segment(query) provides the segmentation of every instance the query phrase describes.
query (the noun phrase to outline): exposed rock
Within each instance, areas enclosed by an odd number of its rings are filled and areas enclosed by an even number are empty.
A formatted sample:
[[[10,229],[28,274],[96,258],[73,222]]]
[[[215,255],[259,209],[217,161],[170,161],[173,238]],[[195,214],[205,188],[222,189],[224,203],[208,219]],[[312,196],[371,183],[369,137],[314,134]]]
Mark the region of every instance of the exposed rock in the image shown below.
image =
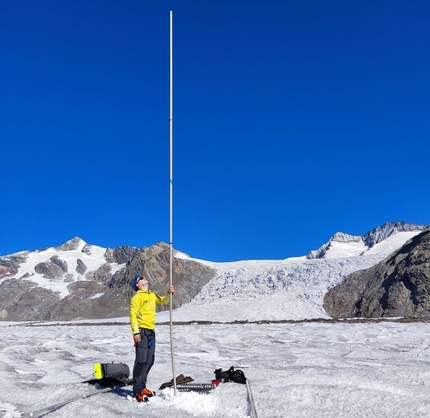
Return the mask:
[[[425,231],[409,240],[401,249],[395,252],[380,263],[368,269],[355,272],[347,277],[345,281],[329,291],[324,298],[324,307],[328,314],[335,318],[362,317],[370,318],[385,317],[423,316],[430,315],[430,231]]]
[[[76,272],[81,275],[84,275],[87,268],[84,262],[80,259],[77,260]]]
[[[64,279],[65,284],[66,283],[71,283],[75,281],[74,275],[70,273],[67,273]]]
[[[110,281],[109,286],[113,291],[113,299],[119,298],[129,300],[134,292],[130,285],[131,281],[137,272],[141,273],[149,279],[150,285],[150,289],[161,295],[165,295],[169,285],[170,275],[170,248],[168,244],[160,242],[150,247],[143,247],[140,251],[136,252],[134,256],[122,271],[115,273]],[[209,267],[193,261],[174,258],[172,263],[173,277],[176,292],[173,299],[173,307],[175,308],[192,300],[204,285],[208,283],[215,275],[216,271]],[[168,309],[168,306],[160,306],[160,310]],[[124,312],[128,313],[128,305]]]
[[[133,258],[135,254],[140,251],[137,248],[128,246],[121,246],[114,249],[109,248],[106,250],[105,257],[108,262],[122,264],[126,263]]]
[[[55,250],[60,251],[72,251],[78,249],[81,244],[82,246],[83,241],[78,237],[74,237],[74,238],[68,241],[64,244],[55,248]]]
[[[8,259],[0,259],[0,278],[10,277],[14,275],[18,272],[18,266],[14,265],[12,261]]]
[[[59,296],[49,290],[39,287],[33,282],[25,280],[10,279],[5,281],[0,284],[0,307],[2,319],[11,321],[22,320],[44,320],[49,318],[51,308],[60,300]]]
[[[53,263],[54,262],[43,262],[35,266],[35,272],[39,274],[48,279],[56,279],[61,278],[64,272],[58,265]]]
[[[109,282],[112,276],[110,264],[105,264],[100,267],[96,271],[87,273],[84,277],[88,280],[96,280],[96,281],[101,283],[105,283]]]
[[[93,314],[95,306],[97,306],[96,297],[101,295],[103,291],[102,285],[96,281],[78,281],[69,285],[70,294],[66,297],[51,307],[49,314],[49,319],[54,320],[63,319],[67,320],[72,319],[76,319],[96,317],[101,317]]]
[[[64,273],[67,273],[68,271],[68,265],[66,261],[62,260],[57,256],[52,256],[50,259],[54,264],[61,268]]]
[[[88,254],[86,255],[91,255],[91,249],[93,246],[89,244],[85,244],[81,251],[83,253]]]
[[[17,273],[21,264],[25,262],[27,256],[23,255],[10,255],[12,256],[0,257],[0,279],[7,277],[11,277]]]
[[[370,248],[379,243],[383,241],[390,236],[398,232],[416,231],[420,230],[424,231],[429,229],[429,226],[424,224],[406,223],[402,221],[395,222],[388,222],[381,226],[374,229],[367,233],[362,237],[365,244]]]

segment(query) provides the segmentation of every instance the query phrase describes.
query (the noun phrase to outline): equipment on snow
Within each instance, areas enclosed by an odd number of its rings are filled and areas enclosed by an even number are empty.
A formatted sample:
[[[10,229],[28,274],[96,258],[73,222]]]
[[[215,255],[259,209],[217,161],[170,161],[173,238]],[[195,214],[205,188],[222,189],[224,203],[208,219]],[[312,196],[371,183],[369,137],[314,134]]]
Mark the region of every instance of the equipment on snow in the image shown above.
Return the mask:
[[[127,365],[123,363],[97,363],[94,367],[94,372],[95,378],[81,382],[93,385],[98,385],[103,388],[50,406],[22,415],[26,418],[38,418],[55,411],[63,406],[78,400],[86,398],[102,393],[111,392],[122,387],[132,385],[133,380],[129,378],[129,369]],[[235,370],[232,366],[228,371],[224,372],[220,368],[215,371],[217,380],[207,383],[190,383],[195,381],[189,376],[180,375],[176,377],[175,382],[172,381],[164,383],[160,386],[160,390],[174,386],[176,383],[176,390],[180,392],[195,392],[205,394],[210,393],[221,382],[234,381],[240,383],[246,383],[246,378],[241,370]],[[127,399],[142,402],[148,402],[150,396],[155,396],[155,393],[145,389],[150,393],[140,393],[140,397],[127,395]],[[257,418],[250,388],[248,381],[247,385],[249,398],[253,409],[253,418]]]
[[[94,379],[87,380],[82,382],[92,385],[98,385],[102,387],[102,389],[97,390],[50,406],[31,412],[23,417],[40,417],[52,412],[62,407],[63,406],[80,399],[87,398],[102,393],[114,391],[118,388],[132,384],[132,379],[129,379],[130,372],[128,366],[123,363],[97,363],[94,367]]]
[[[182,392],[189,392],[208,393],[216,387],[216,385],[212,383],[190,383],[195,381],[189,376],[185,376],[181,374],[176,377],[175,382],[171,381],[164,383],[160,386],[159,390],[162,390],[166,388],[173,387],[176,382],[176,387],[177,391]]]
[[[247,379],[246,378],[243,371],[239,369],[235,371],[233,365],[232,367],[226,371],[221,370],[223,369],[217,369],[214,371],[215,375],[215,380],[221,382],[227,382],[232,381],[237,383],[246,384]]]
[[[132,379],[129,378],[130,373],[128,365],[123,363],[98,363],[94,365],[94,379],[87,380],[81,383],[87,383],[93,385],[98,384],[103,387],[111,387],[121,385],[128,385],[132,383]]]
[[[243,371],[239,369],[235,370],[233,366],[225,372],[221,369],[216,369],[214,373],[215,373],[215,380],[212,381],[213,384],[217,385],[223,382],[227,382],[232,381],[237,383],[246,384],[250,407],[251,407],[251,418],[257,418],[257,413],[251,389],[250,381],[245,376]]]
[[[129,378],[130,372],[128,365],[123,363],[115,363],[99,363],[95,364],[94,369],[94,375],[96,379],[101,379],[110,378],[119,379],[123,380]]]
[[[188,376],[186,377],[182,374],[178,375],[175,380],[177,385],[186,383],[193,382],[194,380],[194,379]],[[161,390],[165,388],[174,386],[173,378],[171,381],[163,383],[159,388],[159,390]]]
[[[193,392],[204,393],[206,394],[210,392],[217,387],[216,386],[216,385],[212,383],[184,383],[177,385],[177,390],[180,392]]]
[[[128,386],[132,384],[133,383],[133,379],[122,379],[111,377],[105,377],[107,378],[96,379],[92,379],[84,381],[81,383],[86,383],[91,385],[95,385],[97,384],[102,387]]]

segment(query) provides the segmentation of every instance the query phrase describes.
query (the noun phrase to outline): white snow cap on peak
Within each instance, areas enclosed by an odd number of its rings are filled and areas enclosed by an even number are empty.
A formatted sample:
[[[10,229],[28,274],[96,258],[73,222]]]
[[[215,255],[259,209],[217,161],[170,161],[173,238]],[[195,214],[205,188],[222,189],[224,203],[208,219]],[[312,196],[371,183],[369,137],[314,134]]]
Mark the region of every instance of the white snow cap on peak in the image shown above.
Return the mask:
[[[419,232],[430,229],[429,225],[400,222],[388,222],[383,225],[372,230],[361,236],[350,235],[342,232],[338,232],[332,236],[328,242],[316,250],[312,251],[305,256],[309,259],[326,258],[333,258],[366,255],[376,244],[381,244],[385,241],[396,240],[395,235],[400,234],[405,235],[400,239],[405,242]]]

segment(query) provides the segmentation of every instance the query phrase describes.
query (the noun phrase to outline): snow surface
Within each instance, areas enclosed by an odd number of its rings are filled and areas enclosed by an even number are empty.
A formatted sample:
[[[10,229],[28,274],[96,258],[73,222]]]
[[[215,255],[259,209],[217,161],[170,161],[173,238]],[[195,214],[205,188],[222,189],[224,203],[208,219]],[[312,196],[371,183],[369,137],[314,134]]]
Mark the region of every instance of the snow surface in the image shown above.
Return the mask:
[[[227,369],[231,366],[242,369],[250,382],[258,418],[308,417],[313,418],[371,418],[376,417],[409,418],[430,416],[430,374],[429,325],[424,323],[333,323],[315,323],[223,325],[176,325],[174,329],[176,371],[194,378],[195,382],[205,383],[214,378],[214,370],[218,368]],[[133,417],[148,416],[152,418],[225,417],[244,418],[252,415],[245,385],[230,382],[222,384],[210,394],[186,393],[179,392],[174,397],[171,389],[166,389],[145,405],[126,400],[130,387],[84,399],[83,396],[98,389],[79,382],[91,378],[93,365],[98,362],[122,361],[132,366],[134,359],[132,340],[128,323],[99,325],[39,325],[3,324],[0,329],[0,416],[10,418],[22,417],[47,406],[69,399],[78,399],[52,412],[49,417]],[[157,330],[157,350],[156,361],[148,379],[148,386],[156,390],[160,384],[171,379],[171,358],[168,326],[158,325]]]
[[[430,375],[429,324],[390,322],[347,323],[305,322],[267,324],[258,323],[233,324],[234,320],[244,320],[322,318],[327,317],[321,305],[325,292],[344,278],[347,273],[376,264],[416,233],[401,232],[392,236],[360,256],[343,248],[342,257],[308,260],[304,257],[277,261],[243,261],[232,263],[215,263],[198,260],[217,269],[217,274],[193,301],[173,312],[173,321],[191,321],[190,325],[174,325],[173,333],[176,373],[193,377],[196,383],[211,382],[216,368],[227,369],[231,366],[242,369],[250,381],[258,418],[311,418],[430,417]],[[171,389],[163,390],[146,405],[126,400],[129,388],[85,398],[87,394],[99,389],[79,382],[92,378],[93,364],[100,362],[125,362],[132,368],[134,352],[128,317],[101,321],[30,323],[0,322],[0,417],[14,418],[28,416],[32,412],[68,399],[77,400],[52,412],[49,417],[132,417],[149,416],[153,418],[171,416],[178,418],[199,417],[247,418],[252,416],[246,386],[231,382],[222,384],[210,394],[180,393],[174,396]],[[158,316],[156,361],[148,379],[148,386],[153,389],[172,378],[169,326],[161,324],[169,319],[169,312],[160,312]],[[201,326],[194,321],[205,319],[221,323]],[[187,259],[186,255],[180,253],[176,256]]]

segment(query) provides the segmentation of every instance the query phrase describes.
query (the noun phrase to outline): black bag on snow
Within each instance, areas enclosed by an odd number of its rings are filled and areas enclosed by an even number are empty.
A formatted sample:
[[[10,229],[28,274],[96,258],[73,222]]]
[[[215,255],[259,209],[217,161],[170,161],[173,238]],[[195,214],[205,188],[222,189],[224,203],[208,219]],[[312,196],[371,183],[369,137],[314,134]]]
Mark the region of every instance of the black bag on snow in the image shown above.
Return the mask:
[[[97,363],[94,367],[94,374],[97,379],[112,378],[119,379],[128,379],[130,372],[128,365],[123,363]]]
[[[225,371],[221,370],[223,369],[218,369],[214,371],[216,380],[227,382],[232,381],[239,383],[246,384],[246,380],[247,380],[242,370],[239,369],[235,371],[233,365],[229,370]]]
[[[247,380],[242,370],[238,369],[239,370],[235,370],[233,376],[232,380],[237,383],[246,384],[246,380]]]

